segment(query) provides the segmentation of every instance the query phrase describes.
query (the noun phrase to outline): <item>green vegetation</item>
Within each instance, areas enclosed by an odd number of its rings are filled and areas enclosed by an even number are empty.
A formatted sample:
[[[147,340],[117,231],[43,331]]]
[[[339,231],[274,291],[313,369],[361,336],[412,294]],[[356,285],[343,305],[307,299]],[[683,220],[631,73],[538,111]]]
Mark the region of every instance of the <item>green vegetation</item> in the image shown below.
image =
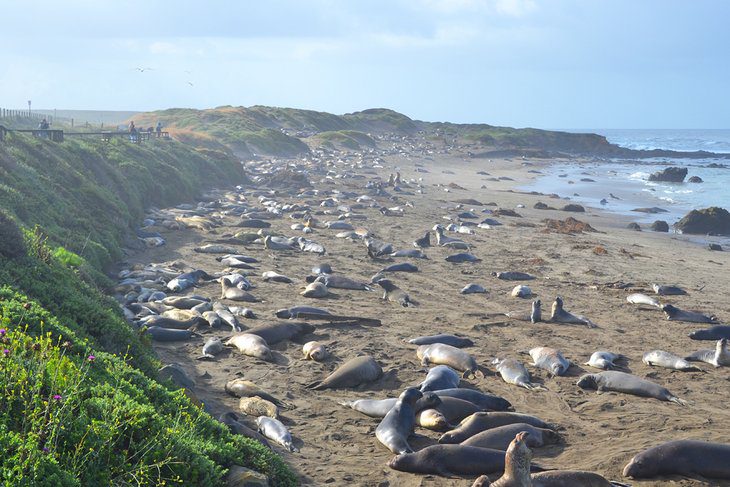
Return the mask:
[[[321,132],[306,140],[315,147],[323,146],[332,149],[338,149],[342,148],[356,151],[365,148],[371,148],[376,146],[375,141],[369,136],[362,132],[350,130],[344,130],[340,131],[333,131]]]
[[[185,485],[221,485],[227,468],[236,463],[266,473],[274,485],[295,485],[295,478],[280,458],[256,442],[234,435],[194,404],[180,389],[155,381],[159,365],[147,340],[124,321],[117,303],[101,291],[111,284],[101,271],[122,256],[123,243],[148,207],[190,201],[204,189],[246,181],[240,164],[226,153],[213,149],[194,150],[178,142],[162,141],[139,145],[120,140],[110,142],[69,140],[60,144],[12,133],[0,146],[0,330],[0,393],[0,447],[6,453],[0,461],[0,481],[4,485],[158,485],[174,483]]]

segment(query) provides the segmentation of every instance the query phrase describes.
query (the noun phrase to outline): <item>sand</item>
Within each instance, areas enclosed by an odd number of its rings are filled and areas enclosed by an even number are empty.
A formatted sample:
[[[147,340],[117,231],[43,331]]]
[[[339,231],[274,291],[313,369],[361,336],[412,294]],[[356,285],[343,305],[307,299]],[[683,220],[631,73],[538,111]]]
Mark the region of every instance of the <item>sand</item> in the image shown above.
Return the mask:
[[[396,397],[405,387],[418,384],[426,375],[408,338],[435,333],[456,333],[473,339],[476,346],[466,349],[493,374],[492,358],[511,356],[521,359],[546,392],[531,392],[505,383],[495,374],[461,383],[506,397],[518,410],[560,425],[564,443],[534,450],[534,461],[546,467],[595,471],[613,480],[622,480],[622,467],[639,451],[665,441],[688,438],[728,442],[730,369],[706,367],[707,373],[677,372],[645,366],[641,361],[642,352],[659,348],[682,355],[715,344],[689,340],[687,333],[706,326],[667,321],[660,310],[644,310],[625,302],[627,294],[638,291],[650,293],[651,282],[685,286],[690,295],[661,299],[685,309],[698,309],[729,320],[727,253],[712,252],[680,235],[630,231],[624,227],[629,219],[590,208],[582,214],[531,209],[537,200],[561,208],[565,201],[509,191],[539,175],[526,172],[550,161],[531,161],[534,165],[524,166],[520,160],[470,160],[458,149],[449,154],[388,156],[378,174],[384,181],[397,165],[405,179],[423,177],[425,193],[401,198],[414,203],[404,217],[385,217],[375,209],[364,210],[368,220],[359,223],[399,249],[413,248],[412,241],[456,211],[444,208],[465,197],[516,209],[523,217],[498,217],[505,225],[458,236],[474,245],[473,253],[483,260],[473,264],[450,264],[443,259],[454,251],[441,248],[425,249],[430,260],[413,260],[421,272],[395,274],[391,278],[421,306],[407,309],[380,300],[381,293],[335,289],[330,299],[308,299],[298,295],[313,264],[328,261],[337,273],[367,282],[385,264],[368,260],[363,243],[335,238],[336,230],[319,229],[309,237],[327,247],[326,257],[297,252],[270,252],[257,245],[239,246],[240,252],[261,260],[251,279],[256,286],[251,292],[265,302],[253,304],[235,303],[253,308],[260,318],[241,322],[250,327],[274,321],[273,310],[299,304],[325,307],[334,313],[380,318],[382,327],[316,324],[316,332],[299,343],[285,342],[274,345],[275,365],[231,352],[209,362],[195,360],[208,336],[230,336],[226,330],[213,330],[186,343],[154,344],[162,363],[179,362],[197,382],[194,392],[216,416],[228,410],[237,411],[238,400],[224,392],[224,383],[238,377],[247,378],[295,407],[281,413],[301,452],[291,453],[275,447],[301,478],[301,485],[425,486],[470,486],[473,479],[449,479],[398,472],[386,466],[392,455],[374,437],[377,421],[338,404],[343,400]],[[627,355],[629,372],[655,381],[691,403],[689,407],[616,393],[597,394],[574,385],[582,373],[599,371],[582,365],[594,351],[603,349]],[[497,280],[492,271],[526,271],[538,277],[528,284],[542,301],[545,317],[555,296],[563,296],[568,311],[588,317],[600,327],[521,322],[498,314],[509,311],[530,311],[530,301],[509,296],[516,283]],[[131,255],[128,264],[183,260],[191,267],[213,272],[224,269],[211,255],[192,252],[192,248],[217,237],[197,230],[165,231],[168,245]],[[359,354],[372,354],[387,372],[381,380],[352,390],[311,391],[304,386],[325,376],[339,364]],[[537,345],[559,348],[573,364],[567,376],[553,378],[533,366],[524,352]],[[570,215],[588,223],[601,233],[568,234],[544,233],[543,218],[565,219]],[[323,364],[302,360],[301,343],[313,339],[326,343],[334,356]],[[730,482],[705,482],[680,478],[629,482],[639,486],[680,485],[726,485]],[[333,184],[314,184],[320,188],[349,190],[363,195],[365,180],[335,179]],[[418,428],[410,444],[417,449],[434,443],[440,434]],[[295,284],[266,283],[259,276],[271,269],[295,279]],[[472,281],[486,287],[489,294],[461,295],[458,290]],[[291,218],[274,219],[272,230],[291,237]],[[218,299],[220,285],[210,282],[194,292]],[[446,191],[433,185],[451,183],[466,189]],[[421,163],[430,173],[414,172],[414,162]],[[487,181],[498,176],[509,176],[513,181]],[[218,228],[218,236],[238,228]],[[631,284],[627,289],[615,288],[613,283]],[[479,212],[488,207],[464,205]],[[600,245],[606,253],[593,252]]]

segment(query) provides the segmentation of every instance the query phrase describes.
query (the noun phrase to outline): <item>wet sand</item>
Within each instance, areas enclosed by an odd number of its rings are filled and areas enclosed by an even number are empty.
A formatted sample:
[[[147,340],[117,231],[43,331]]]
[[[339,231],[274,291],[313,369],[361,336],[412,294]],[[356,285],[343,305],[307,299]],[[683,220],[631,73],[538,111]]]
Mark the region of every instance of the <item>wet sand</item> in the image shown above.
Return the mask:
[[[637,452],[665,441],[687,438],[728,442],[730,369],[703,366],[707,373],[677,372],[645,366],[641,361],[642,352],[657,348],[683,355],[715,344],[690,340],[686,334],[705,325],[666,321],[661,310],[645,310],[625,302],[629,292],[650,292],[651,282],[685,286],[690,295],[661,299],[685,309],[698,309],[730,321],[728,254],[711,252],[682,236],[626,230],[629,219],[592,209],[580,214],[531,208],[537,200],[560,208],[566,201],[508,191],[538,175],[526,172],[548,162],[523,167],[520,160],[470,160],[457,153],[450,155],[385,157],[385,167],[374,170],[383,181],[399,166],[404,180],[422,177],[425,193],[400,197],[400,202],[413,201],[403,217],[385,217],[375,208],[362,209],[368,220],[356,222],[399,249],[413,248],[412,241],[456,212],[453,201],[467,198],[515,209],[523,217],[497,217],[504,225],[488,229],[476,229],[476,235],[447,234],[469,241],[481,263],[451,264],[443,259],[456,251],[435,247],[424,249],[430,260],[393,259],[417,264],[421,272],[393,274],[391,279],[421,305],[407,309],[381,300],[381,292],[333,289],[331,298],[310,300],[299,295],[314,263],[329,262],[336,273],[366,282],[387,263],[368,259],[363,243],[335,238],[336,230],[319,229],[307,236],[328,248],[325,256],[297,252],[269,252],[259,245],[236,246],[239,252],[261,260],[251,275],[253,294],[265,301],[255,304],[223,302],[253,308],[259,319],[240,321],[248,328],[275,321],[273,311],[295,305],[320,306],[335,313],[382,319],[382,327],[316,324],[316,332],[300,341],[274,344],[276,364],[263,362],[230,350],[213,361],[195,361],[207,337],[231,335],[221,328],[187,342],[154,345],[162,363],[179,362],[197,382],[194,392],[216,414],[238,410],[238,399],[223,392],[226,381],[243,376],[294,407],[281,413],[301,452],[292,454],[274,446],[301,478],[301,485],[426,486],[470,486],[473,479],[449,479],[398,472],[386,466],[392,456],[373,435],[378,422],[339,404],[343,400],[396,397],[405,387],[418,384],[426,375],[408,338],[439,333],[455,333],[471,338],[476,345],[466,350],[491,372],[484,379],[462,380],[463,384],[506,397],[520,411],[559,425],[564,443],[534,450],[534,461],[545,467],[594,471],[621,482],[623,465]],[[657,382],[692,404],[688,407],[628,395],[581,390],[574,384],[582,372],[600,372],[582,365],[594,351],[604,349],[628,356],[628,371]],[[211,254],[196,254],[191,248],[242,228],[218,227],[215,234],[195,230],[163,231],[168,245],[131,255],[130,265],[178,260],[211,273],[224,269]],[[510,291],[517,283],[497,280],[492,271],[526,271],[538,277],[528,284],[543,303],[543,316],[547,316],[554,297],[563,296],[568,311],[588,317],[600,327],[522,322],[498,314],[509,311],[529,312],[531,300],[510,297]],[[350,390],[310,391],[305,385],[322,378],[341,363],[360,354],[371,354],[387,372],[381,380]],[[547,392],[529,391],[504,383],[490,364],[493,357],[518,357]],[[567,376],[553,378],[534,366],[524,351],[536,346],[558,347],[573,364]],[[543,218],[566,219],[569,215],[589,223],[601,233],[566,234],[544,233]],[[302,359],[301,344],[314,338],[326,344],[334,356],[322,364]],[[337,179],[323,185],[313,176],[314,187],[366,194],[365,180]],[[640,486],[675,485],[679,486],[726,485],[730,482],[705,482],[678,478],[627,482]],[[434,443],[440,434],[419,428],[411,442],[415,450]],[[295,279],[295,284],[266,283],[259,276],[271,269]],[[295,221],[287,217],[272,221],[272,232],[291,236],[302,234],[288,228]],[[194,292],[216,299],[220,296],[220,284],[209,282]],[[461,295],[458,290],[472,282],[485,286],[487,294]],[[434,185],[451,183],[464,187],[447,191]],[[481,216],[480,210],[495,207],[464,205]],[[611,287],[616,282],[632,283],[626,290]],[[301,198],[282,197],[281,202],[302,202]],[[514,181],[488,181],[499,176],[511,177]],[[430,172],[415,172],[414,161]],[[606,250],[605,255],[593,252],[598,245]],[[322,222],[336,217],[316,215]],[[307,198],[316,205],[323,198]],[[381,199],[386,207],[397,203]]]

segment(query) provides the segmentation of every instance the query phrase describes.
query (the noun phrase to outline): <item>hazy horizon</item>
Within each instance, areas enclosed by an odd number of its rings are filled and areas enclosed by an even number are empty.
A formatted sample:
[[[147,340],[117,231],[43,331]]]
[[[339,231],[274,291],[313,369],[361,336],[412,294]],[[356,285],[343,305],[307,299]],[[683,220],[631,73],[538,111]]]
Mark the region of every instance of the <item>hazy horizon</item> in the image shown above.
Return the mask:
[[[144,111],[177,107],[202,108],[262,105],[298,108],[341,114],[371,108],[390,108],[417,120],[543,128],[568,127],[603,127],[607,129],[723,129],[730,126],[730,101],[724,92],[730,69],[726,47],[730,36],[725,26],[730,4],[706,0],[694,2],[648,0],[644,2],[559,0],[406,0],[366,2],[321,0],[231,4],[219,0],[206,3],[131,0],[122,6],[106,2],[33,0],[4,6],[4,26],[0,38],[4,44],[0,107],[27,108],[28,99],[39,109]]]

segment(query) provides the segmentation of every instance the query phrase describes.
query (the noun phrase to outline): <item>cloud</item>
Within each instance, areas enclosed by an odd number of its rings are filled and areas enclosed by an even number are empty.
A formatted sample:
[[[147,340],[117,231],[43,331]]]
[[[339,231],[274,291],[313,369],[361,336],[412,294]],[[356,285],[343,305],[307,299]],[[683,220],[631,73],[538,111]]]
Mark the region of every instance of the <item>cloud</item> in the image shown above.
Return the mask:
[[[439,13],[454,14],[495,13],[506,16],[517,17],[521,17],[531,13],[537,9],[537,3],[533,0],[419,0],[418,2],[422,7]]]

